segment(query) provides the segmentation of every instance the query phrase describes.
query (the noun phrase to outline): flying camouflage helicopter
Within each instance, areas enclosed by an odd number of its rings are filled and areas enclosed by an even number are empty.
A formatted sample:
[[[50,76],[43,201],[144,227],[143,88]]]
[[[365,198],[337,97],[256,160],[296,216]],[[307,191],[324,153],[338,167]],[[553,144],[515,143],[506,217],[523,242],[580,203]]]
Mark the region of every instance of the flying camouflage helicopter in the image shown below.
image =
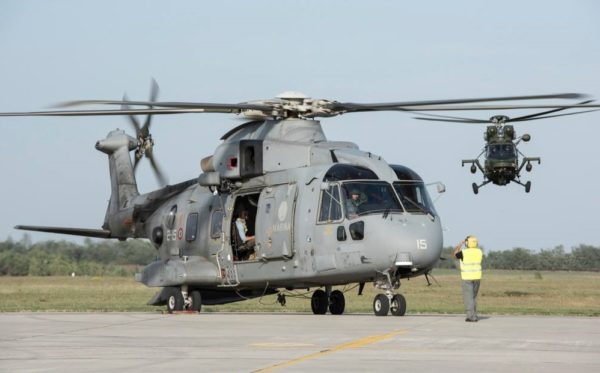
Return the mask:
[[[149,101],[109,100],[73,101],[64,105],[120,105],[117,109],[44,111],[38,112],[0,113],[0,116],[71,116],[126,115],[137,133],[135,138],[118,129],[111,131],[106,138],[97,142],[95,148],[108,156],[111,187],[111,194],[102,229],[90,229],[18,225],[18,229],[111,239],[146,238],[157,248],[159,258],[136,275],[136,280],[150,287],[161,288],[148,304],[166,305],[169,312],[184,310],[200,311],[202,305],[222,304],[279,293],[278,300],[285,304],[284,290],[313,289],[311,307],[314,314],[342,314],[346,306],[343,292],[331,288],[337,285],[358,284],[359,295],[368,281],[382,292],[373,299],[374,315],[404,315],[407,301],[397,290],[402,279],[428,274],[440,257],[443,242],[441,223],[422,178],[408,167],[387,163],[384,159],[349,142],[327,140],[318,118],[358,112],[389,111],[486,110],[491,107],[459,106],[468,103],[515,100],[579,98],[580,94],[569,94],[362,104],[312,99],[296,93],[283,94],[274,99],[233,104],[173,102],[156,102],[158,87],[154,84]],[[201,161],[202,174],[198,177],[145,194],[139,193],[134,172],[143,156],[147,158],[160,181],[166,180],[155,161],[150,130],[152,116],[180,113],[231,113],[243,115],[251,120],[232,129],[222,136],[223,141],[212,154]],[[583,105],[553,105],[554,109],[579,108]],[[134,115],[148,115],[141,124]],[[438,192],[443,192],[443,186],[438,183]],[[134,163],[129,154],[135,150]]]
[[[549,115],[565,109],[564,107],[513,118],[503,115],[496,115],[487,120],[437,115],[421,113],[429,117],[414,117],[414,119],[445,122],[474,124],[483,123],[490,124],[484,133],[485,146],[481,153],[474,159],[462,160],[462,166],[471,163],[470,172],[475,174],[479,168],[485,178],[481,184],[473,183],[472,187],[474,194],[478,194],[480,188],[490,183],[502,186],[509,184],[511,181],[524,187],[526,194],[530,192],[531,182],[522,183],[520,179],[520,173],[523,168],[529,173],[533,167],[532,162],[541,163],[541,159],[537,157],[527,157],[517,148],[521,141],[528,142],[532,137],[528,134],[524,134],[517,139],[514,127],[505,123],[536,120],[595,111],[598,109],[555,115]],[[580,103],[580,105],[588,104],[594,100],[587,100]],[[479,159],[484,156],[484,166],[482,166]],[[519,164],[519,154],[523,157]]]

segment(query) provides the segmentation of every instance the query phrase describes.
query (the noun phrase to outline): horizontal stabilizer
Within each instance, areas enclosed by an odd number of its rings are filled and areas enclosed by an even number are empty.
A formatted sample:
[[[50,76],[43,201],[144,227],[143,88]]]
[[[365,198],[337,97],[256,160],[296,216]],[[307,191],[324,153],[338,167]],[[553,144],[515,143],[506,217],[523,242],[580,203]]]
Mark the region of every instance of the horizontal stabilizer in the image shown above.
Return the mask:
[[[22,230],[35,231],[52,233],[72,235],[89,237],[104,238],[112,238],[110,231],[106,230],[98,229],[84,229],[78,228],[56,227],[32,226],[18,225],[13,228]]]

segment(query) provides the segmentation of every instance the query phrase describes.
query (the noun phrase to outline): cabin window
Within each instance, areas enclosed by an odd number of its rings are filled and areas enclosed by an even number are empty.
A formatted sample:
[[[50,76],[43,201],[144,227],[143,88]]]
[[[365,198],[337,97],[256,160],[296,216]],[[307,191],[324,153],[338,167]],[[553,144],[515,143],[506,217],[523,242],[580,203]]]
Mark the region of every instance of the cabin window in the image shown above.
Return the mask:
[[[212,212],[211,223],[211,238],[216,239],[221,237],[222,230],[223,216],[223,211],[221,210],[216,210]]]
[[[166,225],[168,229],[173,229],[175,225],[176,218],[177,212],[177,205],[173,205],[168,215],[167,214]]]
[[[319,212],[319,223],[326,223],[340,221],[342,218],[342,210],[341,205],[339,185],[335,184],[331,184],[327,190],[324,190],[322,194]]]
[[[190,242],[195,240],[197,235],[198,217],[198,213],[192,213],[188,215],[188,216],[186,224],[186,231],[185,235],[186,237],[186,241]]]

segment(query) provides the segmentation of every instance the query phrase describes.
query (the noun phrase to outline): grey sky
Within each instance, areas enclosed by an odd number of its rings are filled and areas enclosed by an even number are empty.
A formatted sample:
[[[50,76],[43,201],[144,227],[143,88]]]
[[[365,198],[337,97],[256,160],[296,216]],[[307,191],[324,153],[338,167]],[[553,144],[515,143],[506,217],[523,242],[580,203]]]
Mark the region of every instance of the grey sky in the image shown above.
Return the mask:
[[[67,99],[119,99],[126,90],[133,99],[147,99],[151,76],[157,80],[161,88],[160,99],[205,102],[235,102],[272,97],[286,90],[298,90],[312,97],[361,102],[433,99],[568,92],[584,92],[600,98],[600,3],[593,1],[418,1],[222,1],[5,1],[0,2],[0,111],[38,110]],[[524,177],[533,183],[530,195],[517,185],[485,187],[474,197],[469,184],[482,181],[460,165],[460,159],[476,157],[482,149],[484,126],[420,122],[401,112],[351,115],[322,120],[328,139],[354,141],[363,149],[383,156],[388,162],[408,165],[429,181],[445,181],[448,191],[436,203],[445,228],[445,245],[451,245],[468,234],[476,234],[487,249],[569,247],[583,243],[600,245],[599,148],[600,112],[518,124],[517,133],[531,133],[532,141],[519,148],[529,156],[542,156],[542,164]],[[94,143],[116,127],[130,129],[126,118],[0,118],[3,140],[0,149],[1,194],[0,239],[20,238],[22,233],[11,228],[16,224],[48,225],[98,228],[102,223],[110,190],[106,155],[94,150]],[[154,117],[155,154],[173,183],[199,175],[199,159],[213,152],[221,135],[239,123],[230,116],[208,114]],[[147,164],[138,173],[139,188],[144,193],[157,187]],[[32,233],[34,240],[75,238]],[[482,119],[496,113],[465,113]]]

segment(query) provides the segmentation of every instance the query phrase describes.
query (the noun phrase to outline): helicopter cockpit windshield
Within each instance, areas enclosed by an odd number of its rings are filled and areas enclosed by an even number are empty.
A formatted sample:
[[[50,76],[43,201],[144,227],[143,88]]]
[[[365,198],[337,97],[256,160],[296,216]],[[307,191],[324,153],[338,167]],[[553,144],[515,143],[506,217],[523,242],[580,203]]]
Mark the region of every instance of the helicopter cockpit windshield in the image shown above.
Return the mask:
[[[393,183],[395,189],[406,211],[410,213],[422,213],[426,214],[437,215],[432,202],[423,181],[398,181]]]
[[[516,153],[515,149],[514,144],[491,144],[487,146],[487,151],[486,155],[488,159],[505,160],[512,159],[516,157]]]
[[[352,219],[360,216],[377,213],[403,212],[401,205],[395,196],[392,188],[389,183],[381,181],[353,181],[343,183],[342,186],[347,219]]]

